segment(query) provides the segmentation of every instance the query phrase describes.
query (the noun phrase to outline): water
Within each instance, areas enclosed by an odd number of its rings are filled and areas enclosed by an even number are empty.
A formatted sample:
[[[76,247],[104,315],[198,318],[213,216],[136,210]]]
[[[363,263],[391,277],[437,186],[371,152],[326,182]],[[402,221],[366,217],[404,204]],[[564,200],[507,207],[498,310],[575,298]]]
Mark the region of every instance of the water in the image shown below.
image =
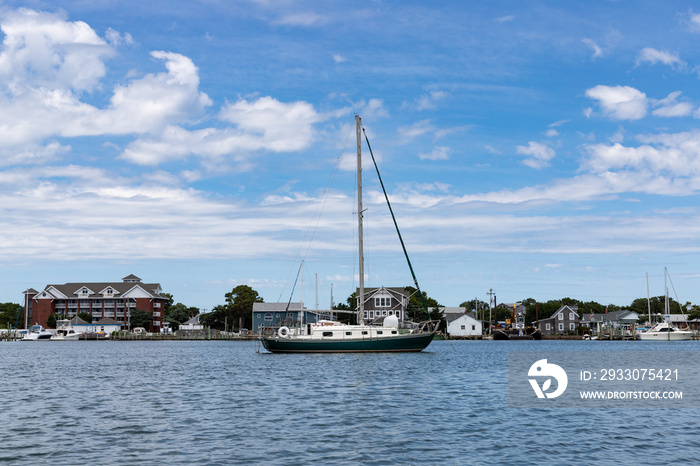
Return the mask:
[[[533,351],[618,350],[657,349],[661,343],[556,341],[529,342],[465,341],[455,342],[435,341],[422,353],[283,355],[256,352],[257,342],[205,341],[105,341],[97,342],[0,342],[0,462],[23,464],[139,463],[200,464],[270,463],[282,464],[513,463],[589,463],[656,464],[691,460],[700,454],[696,427],[698,410],[640,409],[509,409],[507,397],[508,350]],[[664,349],[697,352],[700,342],[674,342]]]

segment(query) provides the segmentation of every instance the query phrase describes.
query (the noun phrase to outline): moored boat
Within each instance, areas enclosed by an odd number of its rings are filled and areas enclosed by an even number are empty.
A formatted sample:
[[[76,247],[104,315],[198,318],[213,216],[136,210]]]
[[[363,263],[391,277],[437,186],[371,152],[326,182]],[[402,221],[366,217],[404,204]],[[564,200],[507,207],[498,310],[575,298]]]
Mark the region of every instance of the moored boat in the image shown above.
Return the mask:
[[[53,333],[45,329],[40,324],[35,324],[27,329],[27,333],[22,339],[22,341],[47,341],[51,339]]]
[[[364,324],[363,317],[365,299],[364,278],[363,232],[362,182],[361,151],[361,119],[356,114],[357,170],[359,284],[356,314],[358,325],[344,324],[337,321],[324,320],[291,329],[287,327],[261,329],[259,339],[266,350],[275,353],[312,353],[353,352],[420,352],[430,344],[437,332],[438,321],[431,320],[420,323],[417,327],[410,330],[399,328],[398,318],[393,315],[386,317],[380,326]],[[424,301],[402,240],[402,246],[419,295],[427,313],[427,306]],[[385,191],[385,198],[391,211],[388,197]],[[394,218],[394,224],[398,232],[398,227]]]
[[[57,320],[57,326],[56,333],[50,337],[51,341],[75,341],[79,340],[82,333],[75,330],[72,326],[69,320]]]

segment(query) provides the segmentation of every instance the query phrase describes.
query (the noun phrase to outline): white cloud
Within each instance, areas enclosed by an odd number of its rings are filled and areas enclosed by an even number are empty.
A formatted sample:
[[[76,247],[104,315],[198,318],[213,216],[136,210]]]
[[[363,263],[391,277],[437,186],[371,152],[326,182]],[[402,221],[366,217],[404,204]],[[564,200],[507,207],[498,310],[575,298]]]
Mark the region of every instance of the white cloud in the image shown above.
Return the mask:
[[[518,154],[531,156],[524,160],[523,164],[535,169],[540,169],[549,166],[549,161],[556,155],[554,150],[550,147],[544,144],[530,141],[527,146],[517,146],[516,150]]]
[[[346,61],[346,58],[343,56],[339,54],[333,54],[333,56],[332,57],[335,63],[342,63]]]
[[[431,160],[435,161],[440,160],[449,160],[449,156],[450,148],[448,147],[436,147],[431,153],[425,154],[419,154],[419,158],[422,160]]]
[[[653,101],[652,104],[657,107],[652,113],[653,115],[663,117],[679,117],[692,115],[693,109],[693,105],[687,102],[678,102],[677,100],[681,93],[680,91],[675,91],[665,98],[657,101]]]
[[[690,16],[690,22],[691,28],[692,30],[700,32],[700,14],[695,14],[691,13]]]
[[[296,13],[285,15],[273,22],[272,24],[290,26],[302,26],[306,27],[316,25],[326,24],[328,22],[329,18],[319,14],[311,12],[305,13]]]
[[[115,30],[110,27],[106,30],[105,35],[106,40],[114,47],[118,47],[123,45],[131,46],[136,44],[132,36],[128,33],[122,34]]]
[[[546,134],[547,137],[555,137],[559,136],[559,132],[556,130],[552,128],[552,129],[547,130],[545,134]]]
[[[515,18],[515,16],[513,15],[508,15],[500,17],[494,19],[495,22],[503,23],[508,22],[512,22]]]
[[[619,143],[609,144],[597,144],[586,146],[588,156],[582,167],[595,173],[607,173],[613,170],[628,170],[632,169],[643,174],[639,176],[649,178],[662,173],[667,173],[674,177],[683,178],[700,175],[700,130],[671,134],[665,134],[637,136],[642,145],[635,147],[624,146]]]
[[[603,56],[603,53],[601,48],[592,40],[588,38],[585,38],[581,41],[588,46],[593,50],[593,58],[598,58]]]
[[[598,85],[586,91],[586,96],[598,101],[605,115],[615,119],[628,120],[634,120],[643,118],[647,113],[648,102],[645,94],[634,88],[626,86],[616,86],[612,87],[603,85]]]
[[[0,150],[3,164],[34,163],[51,159],[65,150],[51,150],[54,144],[45,144],[44,140],[53,137],[68,137],[157,133],[169,125],[191,121],[202,114],[211,101],[206,94],[198,92],[199,80],[197,69],[189,58],[176,53],[156,51],[151,53],[152,57],[164,62],[168,72],[147,75],[116,86],[108,106],[102,109],[81,101],[84,91],[94,89],[107,71],[103,60],[113,55],[113,49],[86,24],[81,22],[69,22],[57,15],[23,9],[0,16],[0,25],[5,35],[0,52],[0,75],[4,92],[0,92],[0,145],[5,150]],[[130,42],[130,37],[109,29],[107,35],[110,41]]]
[[[416,100],[413,106],[416,110],[420,111],[428,109],[433,109],[437,107],[437,102],[440,100],[445,99],[449,94],[443,91],[432,91],[428,94],[423,95]]]
[[[105,74],[106,70],[103,59],[113,54],[113,50],[84,21],[68,22],[58,15],[21,8],[21,9],[4,13],[0,19],[4,37],[0,54],[0,73],[5,91],[15,95],[22,94],[27,88],[42,87],[57,89],[91,90]]]
[[[430,120],[424,120],[417,122],[410,126],[406,127],[402,127],[398,128],[399,135],[403,138],[409,139],[409,140],[435,131],[435,127],[433,125]]]
[[[313,139],[313,125],[321,119],[311,105],[305,102],[282,103],[271,97],[263,97],[253,101],[242,99],[234,103],[226,105],[220,112],[220,118],[236,125],[236,128],[189,130],[176,126],[169,126],[162,133],[138,140],[129,144],[121,156],[131,162],[143,165],[155,165],[171,160],[184,159],[193,155],[208,158],[226,157],[231,161],[238,163],[238,171],[250,169],[247,159],[250,152],[262,150],[277,152],[287,152],[300,150],[309,146]]]
[[[643,48],[640,52],[637,58],[637,64],[646,63],[655,64],[659,63],[674,67],[683,67],[685,64],[678,55],[665,51],[661,51],[651,48]]]

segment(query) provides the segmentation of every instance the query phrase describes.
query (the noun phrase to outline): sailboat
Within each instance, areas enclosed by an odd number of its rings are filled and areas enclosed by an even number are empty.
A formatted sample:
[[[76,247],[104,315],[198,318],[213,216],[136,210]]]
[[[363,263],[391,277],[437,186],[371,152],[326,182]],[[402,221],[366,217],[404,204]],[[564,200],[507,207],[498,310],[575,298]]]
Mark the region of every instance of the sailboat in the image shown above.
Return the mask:
[[[668,288],[666,284],[667,270],[668,269],[664,268],[665,286],[665,312],[666,320],[656,324],[646,331],[639,334],[640,339],[646,341],[672,341],[691,340],[694,336],[694,332],[691,330],[681,330],[670,322],[670,308],[669,303]],[[649,320],[651,323],[651,309],[649,304]]]
[[[386,317],[381,326],[367,325],[363,319],[365,298],[364,277],[363,227],[361,143],[362,124],[360,117],[355,115],[357,147],[358,221],[359,289],[358,288],[357,324],[346,324],[332,320],[321,320],[296,328],[282,327],[269,329],[265,334],[262,329],[259,338],[266,350],[275,353],[320,353],[343,352],[420,352],[430,344],[437,332],[438,321],[429,320],[421,323],[410,331],[399,328],[398,318],[394,315]],[[422,294],[413,273],[418,295],[422,298]],[[412,269],[406,253],[406,258],[412,273]],[[385,192],[385,196],[390,209],[391,207]],[[405,245],[401,242],[405,254]]]

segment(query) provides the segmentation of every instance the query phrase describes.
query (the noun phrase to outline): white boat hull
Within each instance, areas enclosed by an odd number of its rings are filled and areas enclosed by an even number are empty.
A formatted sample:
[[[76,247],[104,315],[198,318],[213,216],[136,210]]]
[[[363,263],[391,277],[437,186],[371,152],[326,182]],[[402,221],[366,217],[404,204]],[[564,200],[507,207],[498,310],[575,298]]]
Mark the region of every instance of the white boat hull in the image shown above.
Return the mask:
[[[693,331],[674,331],[670,332],[666,331],[662,331],[656,332],[652,331],[649,331],[638,334],[639,338],[644,341],[676,341],[691,340],[693,337]]]

